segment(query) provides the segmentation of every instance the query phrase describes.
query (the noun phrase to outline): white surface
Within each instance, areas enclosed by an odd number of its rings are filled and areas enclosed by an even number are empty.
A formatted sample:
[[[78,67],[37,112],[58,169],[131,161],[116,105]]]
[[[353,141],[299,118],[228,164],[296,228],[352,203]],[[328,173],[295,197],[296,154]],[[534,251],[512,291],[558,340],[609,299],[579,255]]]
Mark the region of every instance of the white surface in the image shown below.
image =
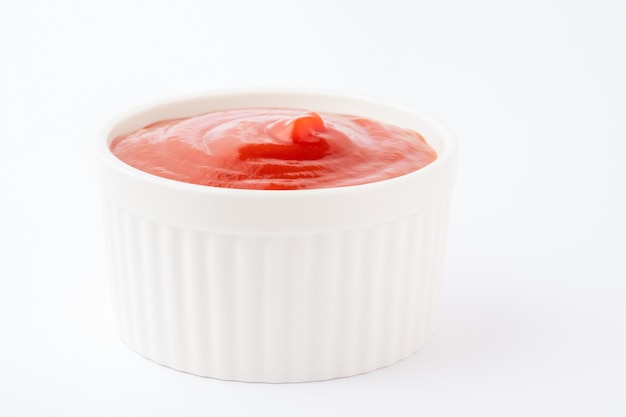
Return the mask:
[[[0,8],[0,208],[0,414],[10,416],[322,415],[623,416],[626,412],[625,260],[624,179],[626,92],[626,4],[619,0],[589,1],[465,2],[448,0],[435,2],[384,1],[369,5],[353,2],[119,2],[3,2]],[[141,358],[120,343],[112,327],[103,269],[104,254],[99,201],[94,185],[90,151],[95,130],[120,111],[152,100],[214,88],[289,86],[334,89],[388,99],[438,114],[456,130],[461,142],[461,170],[454,196],[440,333],[422,351],[397,365],[363,376],[319,383],[286,385],[247,384],[205,379],[169,370]]]

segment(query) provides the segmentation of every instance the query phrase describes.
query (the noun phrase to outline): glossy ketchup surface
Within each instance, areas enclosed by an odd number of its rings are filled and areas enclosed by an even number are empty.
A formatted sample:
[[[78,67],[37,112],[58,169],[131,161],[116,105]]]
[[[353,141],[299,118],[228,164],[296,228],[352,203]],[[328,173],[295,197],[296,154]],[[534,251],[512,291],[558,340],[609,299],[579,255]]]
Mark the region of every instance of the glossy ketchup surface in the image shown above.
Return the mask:
[[[248,189],[305,189],[350,186],[379,181],[407,174],[428,165],[436,159],[436,153],[417,132],[357,116],[328,113],[321,113],[289,108],[247,108],[214,112],[187,118],[159,121],[126,135],[115,138],[111,144],[111,150],[123,162],[148,173],[174,180],[207,186]]]

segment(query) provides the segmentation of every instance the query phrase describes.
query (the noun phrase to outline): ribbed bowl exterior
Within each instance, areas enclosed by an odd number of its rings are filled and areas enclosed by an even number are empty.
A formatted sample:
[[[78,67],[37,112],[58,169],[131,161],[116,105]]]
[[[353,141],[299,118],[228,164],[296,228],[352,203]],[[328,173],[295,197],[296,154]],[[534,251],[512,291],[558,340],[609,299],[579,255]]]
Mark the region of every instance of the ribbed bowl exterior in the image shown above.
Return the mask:
[[[130,213],[110,203],[105,203],[105,218],[114,295],[123,340],[138,353],[161,364],[194,374],[230,380],[269,382],[293,382],[332,379],[366,372],[391,364],[408,356],[429,341],[437,326],[449,199],[444,199],[438,204],[406,218],[365,228],[306,235],[276,235],[272,236],[214,233],[161,224]]]

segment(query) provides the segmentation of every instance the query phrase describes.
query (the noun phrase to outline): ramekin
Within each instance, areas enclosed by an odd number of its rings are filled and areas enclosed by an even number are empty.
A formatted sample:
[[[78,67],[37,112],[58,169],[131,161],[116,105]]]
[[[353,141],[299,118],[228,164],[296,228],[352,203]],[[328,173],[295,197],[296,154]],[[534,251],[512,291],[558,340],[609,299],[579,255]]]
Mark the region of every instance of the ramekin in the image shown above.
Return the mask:
[[[198,375],[228,380],[259,382],[299,382],[331,379],[369,372],[408,357],[427,343],[437,328],[450,196],[455,177],[457,149],[455,137],[442,122],[426,114],[365,98],[330,93],[291,91],[230,91],[172,100],[123,115],[97,141],[97,160],[114,302],[123,341],[138,353],[168,367]],[[162,178],[135,169],[115,157],[108,147],[113,138],[156,121],[219,110],[259,106],[298,108],[363,116],[419,131],[439,155],[436,161],[422,169],[400,177],[362,185],[310,190],[239,190],[195,185]]]

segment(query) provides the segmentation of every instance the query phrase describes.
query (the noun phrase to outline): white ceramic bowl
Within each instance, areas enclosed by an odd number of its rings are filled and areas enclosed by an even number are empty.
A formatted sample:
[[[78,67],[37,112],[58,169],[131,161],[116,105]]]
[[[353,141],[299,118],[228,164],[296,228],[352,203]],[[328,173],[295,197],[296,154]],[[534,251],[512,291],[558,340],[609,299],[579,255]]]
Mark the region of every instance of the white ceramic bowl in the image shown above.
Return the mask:
[[[166,366],[199,375],[231,380],[267,382],[293,382],[332,379],[372,371],[407,357],[427,343],[436,329],[444,258],[449,199],[456,168],[456,141],[448,129],[433,117],[364,98],[312,92],[219,92],[159,104],[125,115],[98,139],[97,154],[114,299],[123,341],[138,353]],[[112,139],[156,121],[226,109],[257,106],[290,107],[363,116],[419,131],[438,154],[438,160],[418,171],[392,179],[356,186],[306,190],[248,190],[217,188],[179,182],[144,173],[121,162],[108,149]]]

